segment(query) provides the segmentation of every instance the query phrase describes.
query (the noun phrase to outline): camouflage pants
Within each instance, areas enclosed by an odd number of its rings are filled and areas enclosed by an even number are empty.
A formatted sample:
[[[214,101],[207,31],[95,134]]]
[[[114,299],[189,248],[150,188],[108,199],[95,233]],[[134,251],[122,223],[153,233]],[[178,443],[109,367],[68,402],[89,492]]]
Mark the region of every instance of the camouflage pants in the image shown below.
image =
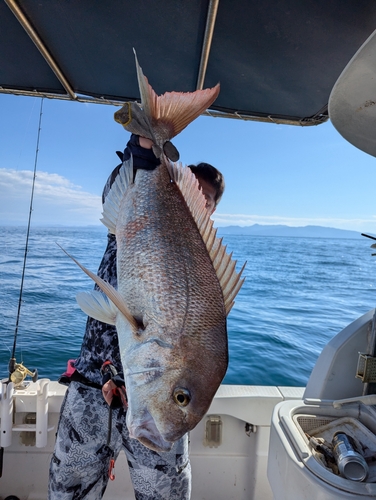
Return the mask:
[[[125,422],[125,409],[113,409],[111,440],[108,447],[107,436],[109,409],[100,390],[75,382],[71,382],[62,406],[55,447],[50,466],[48,500],[92,500],[101,499],[107,486],[109,464],[112,457],[116,458],[123,447],[126,454],[136,500],[186,500],[190,499],[191,483],[191,470],[188,455],[188,436],[186,435],[174,445],[171,451],[159,454],[145,447],[136,440],[130,439]]]

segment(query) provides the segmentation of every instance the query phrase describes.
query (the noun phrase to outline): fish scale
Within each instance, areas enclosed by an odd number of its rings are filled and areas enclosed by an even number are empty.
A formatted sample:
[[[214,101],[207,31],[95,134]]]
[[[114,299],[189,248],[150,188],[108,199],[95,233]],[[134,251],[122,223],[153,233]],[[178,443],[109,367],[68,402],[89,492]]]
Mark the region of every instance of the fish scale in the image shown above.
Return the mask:
[[[119,286],[118,288],[131,312],[137,317],[144,314],[148,319],[154,317],[162,325],[174,325],[175,332],[203,321],[209,328],[219,322],[225,323],[222,291],[205,246],[190,213],[176,186],[171,180],[166,167],[163,164],[152,172],[139,170],[135,182],[129,189],[121,205],[121,216],[117,226],[117,234]],[[188,333],[194,337],[204,330],[195,328]],[[153,250],[146,253],[146,246]],[[162,197],[155,193],[163,193]]]
[[[212,400],[227,370],[228,354],[226,316],[241,285],[240,274],[234,271],[235,264],[215,234],[210,217],[205,208],[206,201],[191,170],[170,162],[163,156],[161,165],[151,171],[138,170],[134,180],[132,158],[124,162],[105,202],[102,220],[117,239],[118,291],[82,266],[110,299],[108,306],[96,298],[96,291],[76,296],[81,308],[96,319],[116,325],[128,399],[126,421],[130,436],[156,451],[168,451],[174,442],[196,426],[208,410]]]

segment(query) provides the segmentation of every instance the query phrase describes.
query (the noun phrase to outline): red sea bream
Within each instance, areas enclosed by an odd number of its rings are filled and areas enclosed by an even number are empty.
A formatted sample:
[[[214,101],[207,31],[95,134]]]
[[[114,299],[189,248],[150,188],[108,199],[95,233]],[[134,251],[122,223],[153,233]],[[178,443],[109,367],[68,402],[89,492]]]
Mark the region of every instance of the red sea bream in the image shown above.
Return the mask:
[[[175,156],[176,151],[169,141],[213,102],[219,91],[219,87],[187,94],[172,92],[157,97],[138,66],[138,75],[142,100],[141,105],[128,102],[116,117],[128,130],[152,139],[161,163],[154,171],[138,170],[134,177],[132,158],[123,164],[104,205],[102,222],[116,235],[117,251],[118,289],[113,288],[88,271],[104,292],[93,292],[78,295],[77,300],[86,313],[117,328],[128,399],[127,424],[131,436],[154,450],[168,451],[174,442],[196,426],[206,413],[227,369],[228,351],[226,319],[242,281],[235,269],[235,263],[217,238],[209,215],[205,208],[205,199],[191,170],[169,160],[166,155]]]

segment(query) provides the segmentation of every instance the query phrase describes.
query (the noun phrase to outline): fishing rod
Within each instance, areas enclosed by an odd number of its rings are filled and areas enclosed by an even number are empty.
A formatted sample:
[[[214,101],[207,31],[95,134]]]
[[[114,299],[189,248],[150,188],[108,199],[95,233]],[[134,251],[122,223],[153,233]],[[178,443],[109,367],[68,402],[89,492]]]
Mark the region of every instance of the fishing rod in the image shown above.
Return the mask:
[[[369,238],[373,240],[376,240],[376,237],[363,233],[361,233],[361,237],[362,236]],[[370,246],[372,247],[370,248],[376,248],[376,244],[374,244]],[[376,253],[372,253],[371,256],[376,256]]]
[[[21,384],[26,377],[28,375],[32,377],[33,382],[37,381],[38,375],[36,368],[33,372],[29,370],[22,363],[16,363],[15,355],[19,324],[22,301],[23,288],[24,282],[27,256],[31,221],[31,217],[33,209],[33,203],[36,175],[38,161],[39,147],[44,98],[42,98],[40,108],[38,129],[36,147],[34,166],[29,213],[26,238],[22,272],[17,314],[13,346],[11,356],[8,367],[9,375],[9,381],[12,381],[16,385]]]

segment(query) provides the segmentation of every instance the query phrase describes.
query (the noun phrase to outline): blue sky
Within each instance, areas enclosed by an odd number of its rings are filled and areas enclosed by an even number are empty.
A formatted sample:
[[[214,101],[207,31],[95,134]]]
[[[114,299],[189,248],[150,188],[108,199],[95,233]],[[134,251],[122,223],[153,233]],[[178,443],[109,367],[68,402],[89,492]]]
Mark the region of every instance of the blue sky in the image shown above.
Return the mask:
[[[316,225],[376,233],[375,181],[376,171],[375,158],[358,150],[344,140],[333,127],[330,122],[316,127],[300,127],[207,117],[200,117],[172,141],[180,151],[182,163],[210,162],[224,173],[226,181],[225,193],[214,217],[217,226],[264,224],[285,224],[291,226]],[[115,151],[124,149],[129,135],[113,118],[116,106],[75,103],[45,99],[44,104],[33,215],[33,225],[57,224],[70,225],[100,224],[101,210],[100,196],[106,179],[118,162]],[[40,98],[0,95],[0,225],[27,225],[40,105]]]

